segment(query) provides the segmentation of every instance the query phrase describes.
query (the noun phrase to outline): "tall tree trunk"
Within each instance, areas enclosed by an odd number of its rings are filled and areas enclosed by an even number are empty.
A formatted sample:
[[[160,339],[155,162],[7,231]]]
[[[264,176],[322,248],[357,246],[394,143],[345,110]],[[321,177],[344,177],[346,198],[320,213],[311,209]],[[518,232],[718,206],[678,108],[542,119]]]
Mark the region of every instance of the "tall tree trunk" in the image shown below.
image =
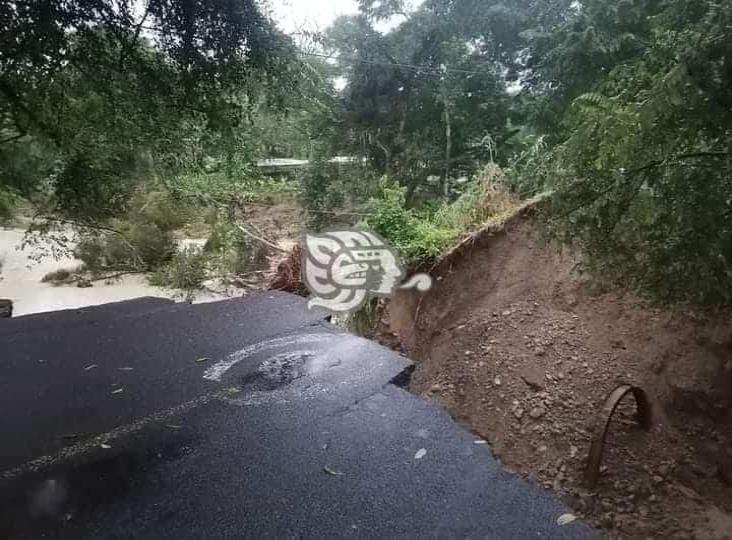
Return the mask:
[[[445,166],[443,182],[443,196],[447,199],[449,195],[449,187],[450,167],[452,143],[451,121],[449,100],[446,91],[444,94],[444,109],[445,131],[446,140],[445,153]]]
[[[390,176],[392,171],[391,170],[392,153],[390,149],[379,141],[377,134],[374,139],[377,144],[380,148],[384,154],[385,158],[385,175]]]

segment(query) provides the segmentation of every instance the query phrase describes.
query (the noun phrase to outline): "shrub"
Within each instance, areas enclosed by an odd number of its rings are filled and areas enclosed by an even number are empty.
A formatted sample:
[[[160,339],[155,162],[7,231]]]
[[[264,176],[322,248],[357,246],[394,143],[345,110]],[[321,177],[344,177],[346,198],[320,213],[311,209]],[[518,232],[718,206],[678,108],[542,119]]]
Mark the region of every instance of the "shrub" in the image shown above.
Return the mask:
[[[213,263],[217,270],[223,273],[243,274],[252,270],[261,268],[266,264],[269,251],[267,247],[250,239],[234,226],[224,222],[216,225],[211,235],[204,246],[204,251],[210,255]]]
[[[421,214],[405,207],[405,189],[389,179],[383,179],[378,196],[371,201],[369,212],[366,222],[368,226],[381,235],[405,258],[408,264],[418,264],[435,257],[457,236],[458,231],[452,228],[439,225],[434,222],[429,214]]]
[[[153,273],[150,279],[151,284],[158,286],[179,289],[185,291],[190,295],[194,291],[201,288],[203,283],[207,278],[207,258],[205,253],[200,249],[193,246],[189,246],[174,255],[170,262]]]
[[[124,219],[111,220],[110,228],[117,232],[97,231],[86,234],[82,237],[75,250],[75,256],[84,262],[87,268],[92,271],[98,271],[106,269],[124,269],[153,270],[170,261],[178,249],[172,231],[183,226],[192,214],[187,206],[178,203],[166,194],[154,192],[138,194],[133,200],[133,208]]]
[[[74,249],[74,257],[82,261],[87,268],[94,273],[104,268],[105,264],[105,260],[104,256],[105,250],[105,246],[103,238],[96,236],[83,236]]]
[[[43,276],[41,280],[42,283],[53,283],[58,284],[67,282],[73,277],[72,271],[63,268],[48,273]]]
[[[94,272],[107,269],[124,269],[153,270],[170,260],[176,252],[176,244],[171,232],[162,230],[153,223],[126,223],[122,222],[117,224],[119,233],[105,233],[84,236],[77,245],[74,251],[75,256],[82,261],[89,270]]]
[[[491,164],[482,170],[461,197],[454,202],[422,211],[406,208],[405,203],[405,189],[392,180],[383,179],[377,197],[372,199],[366,224],[387,239],[391,245],[397,249],[410,265],[423,263],[438,256],[460,236],[472,228],[492,222],[500,222],[513,212],[518,205],[518,198],[506,187],[504,174],[497,165]]]

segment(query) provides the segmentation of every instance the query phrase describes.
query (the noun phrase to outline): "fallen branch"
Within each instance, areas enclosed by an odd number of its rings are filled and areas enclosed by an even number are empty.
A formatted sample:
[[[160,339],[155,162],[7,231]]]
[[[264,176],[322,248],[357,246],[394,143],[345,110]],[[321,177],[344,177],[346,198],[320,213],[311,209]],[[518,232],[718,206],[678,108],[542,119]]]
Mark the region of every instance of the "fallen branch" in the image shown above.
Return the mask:
[[[147,271],[135,270],[131,270],[127,271],[123,271],[110,275],[92,278],[87,281],[93,282],[104,281],[113,279],[117,279],[123,277],[127,275],[134,275],[145,274]]]
[[[288,251],[265,239],[261,237],[256,235],[248,230],[240,224],[237,224],[236,227],[247,236],[264,244],[271,248],[276,250],[282,253],[289,253]]]

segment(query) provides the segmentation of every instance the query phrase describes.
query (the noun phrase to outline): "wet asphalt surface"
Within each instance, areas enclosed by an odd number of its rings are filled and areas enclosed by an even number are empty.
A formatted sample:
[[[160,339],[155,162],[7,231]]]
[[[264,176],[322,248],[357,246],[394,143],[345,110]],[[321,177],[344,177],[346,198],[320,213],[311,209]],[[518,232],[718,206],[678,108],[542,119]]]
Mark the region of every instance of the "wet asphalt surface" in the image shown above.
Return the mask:
[[[192,306],[151,299],[22,318],[0,323],[0,538],[192,538],[273,537],[587,538],[595,533],[581,522],[559,528],[555,519],[567,511],[553,495],[503,470],[486,444],[476,444],[476,437],[458,426],[441,408],[398,387],[411,365],[406,359],[373,343],[349,335],[327,323],[323,313],[307,311],[303,299],[280,293],[262,293],[247,298]]]

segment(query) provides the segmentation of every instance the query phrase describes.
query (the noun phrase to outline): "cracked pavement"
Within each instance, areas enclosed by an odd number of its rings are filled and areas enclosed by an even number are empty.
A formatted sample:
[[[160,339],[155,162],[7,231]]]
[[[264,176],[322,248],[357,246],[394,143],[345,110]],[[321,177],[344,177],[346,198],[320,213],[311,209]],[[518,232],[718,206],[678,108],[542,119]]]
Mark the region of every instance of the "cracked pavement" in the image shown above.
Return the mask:
[[[555,520],[567,510],[553,495],[503,470],[484,443],[457,425],[443,410],[392,383],[411,365],[406,359],[369,341],[351,336],[326,322],[323,313],[307,311],[303,299],[280,293],[261,293],[247,298],[193,306],[150,300],[16,319],[0,327],[0,536],[4,538],[165,537],[414,537],[587,538],[595,533],[581,521],[560,528]]]

